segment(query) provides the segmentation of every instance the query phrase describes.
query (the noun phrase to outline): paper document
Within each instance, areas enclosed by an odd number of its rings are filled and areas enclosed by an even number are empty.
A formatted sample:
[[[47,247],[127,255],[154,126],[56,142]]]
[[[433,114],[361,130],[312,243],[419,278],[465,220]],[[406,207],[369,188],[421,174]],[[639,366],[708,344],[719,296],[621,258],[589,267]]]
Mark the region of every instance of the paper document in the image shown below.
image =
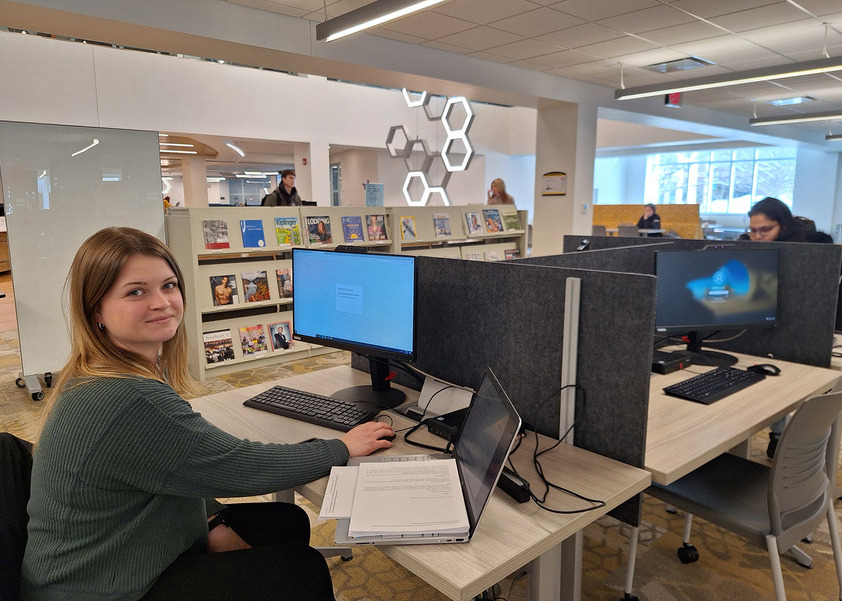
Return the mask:
[[[358,466],[333,466],[331,471],[319,517],[321,519],[336,519],[349,518],[351,514],[358,472]]]
[[[431,461],[382,463],[361,463],[359,469],[349,527],[349,536],[361,536],[397,533],[431,534],[467,531],[468,519],[461,489],[455,460],[451,458]]]

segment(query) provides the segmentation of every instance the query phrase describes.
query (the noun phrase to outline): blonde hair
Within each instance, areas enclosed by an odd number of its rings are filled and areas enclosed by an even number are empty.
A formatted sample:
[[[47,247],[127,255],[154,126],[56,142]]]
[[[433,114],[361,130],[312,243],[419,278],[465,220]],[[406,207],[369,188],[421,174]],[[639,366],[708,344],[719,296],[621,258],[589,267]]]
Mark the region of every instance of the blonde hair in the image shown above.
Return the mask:
[[[186,305],[183,275],[169,248],[152,235],[130,227],[110,227],[99,231],[88,238],[77,250],[65,282],[66,311],[69,322],[71,345],[70,358],[62,369],[44,412],[46,417],[58,397],[71,380],[101,377],[123,377],[138,376],[166,382],[179,392],[195,391],[195,382],[189,374],[187,360],[187,338],[182,321],[173,337],[163,343],[158,363],[154,364],[142,356],[115,344],[106,331],[98,327],[96,316],[102,300],[118,278],[127,260],[134,255],[157,257],[167,262],[177,278],[177,284]]]
[[[513,203],[513,198],[507,193],[505,183],[501,178],[497,178],[492,181],[492,186],[496,185],[500,191],[500,197],[504,202],[509,203]]]

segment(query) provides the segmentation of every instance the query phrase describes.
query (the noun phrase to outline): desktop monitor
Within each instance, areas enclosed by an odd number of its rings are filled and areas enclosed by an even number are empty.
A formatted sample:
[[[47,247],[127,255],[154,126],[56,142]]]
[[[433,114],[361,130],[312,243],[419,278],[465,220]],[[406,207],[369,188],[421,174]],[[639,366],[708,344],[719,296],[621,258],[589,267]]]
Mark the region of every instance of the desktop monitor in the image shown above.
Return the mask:
[[[361,252],[357,249],[342,251],[294,248],[292,252],[293,296],[293,339],[351,351],[368,357],[371,369],[371,387],[351,387],[335,392],[331,396],[344,400],[370,403],[382,408],[390,408],[401,404],[405,399],[404,392],[390,387],[389,379],[389,360],[412,362],[416,360],[416,273],[414,256]]]
[[[687,335],[688,351],[696,355],[695,359],[699,364],[730,365],[737,361],[733,356],[708,350],[702,351],[704,336],[720,330],[771,328],[778,324],[779,250],[772,248],[724,248],[684,251],[659,251],[655,253],[656,297],[656,333]]]

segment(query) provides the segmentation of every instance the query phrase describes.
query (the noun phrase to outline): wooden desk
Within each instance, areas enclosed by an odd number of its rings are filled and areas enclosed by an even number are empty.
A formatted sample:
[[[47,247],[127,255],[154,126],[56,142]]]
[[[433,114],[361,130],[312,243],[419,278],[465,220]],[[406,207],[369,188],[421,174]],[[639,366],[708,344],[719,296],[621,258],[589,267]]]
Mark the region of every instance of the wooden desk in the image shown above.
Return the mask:
[[[739,358],[738,368],[758,363],[770,363],[781,367],[780,376],[767,376],[765,380],[713,403],[706,405],[671,397],[662,392],[662,388],[711,369],[697,365],[667,375],[653,374],[650,387],[645,464],[645,469],[651,472],[653,481],[662,484],[669,484],[725,452],[748,440],[752,435],[795,409],[800,402],[811,396],[829,391],[841,376],[839,371],[777,360],[733,354]]]
[[[543,511],[533,503],[519,504],[497,489],[493,494],[472,540],[464,544],[379,547],[383,552],[450,598],[459,601],[467,601],[529,563],[529,598],[534,601],[579,598],[581,564],[559,568],[569,554],[570,540],[581,539],[580,530],[624,501],[643,491],[651,481],[647,472],[563,443],[542,458],[545,473],[550,480],[568,487],[585,496],[605,500],[606,507],[580,514],[562,515]],[[296,442],[316,436],[335,438],[342,433],[241,406],[244,400],[270,387],[272,382],[194,399],[192,404],[206,419],[236,436],[269,442]],[[369,375],[343,366],[281,380],[283,385],[325,394],[347,386],[369,383]],[[512,458],[516,466],[531,483],[538,481],[530,460],[535,436],[531,435]],[[323,501],[327,478],[323,478],[296,490],[317,505]],[[547,500],[549,506],[559,509],[578,509],[588,505],[561,493],[552,493]],[[425,452],[407,444],[400,435],[386,453],[403,454]],[[413,423],[400,415],[391,414],[398,427]],[[404,389],[411,400],[417,398],[417,391]],[[430,443],[441,444],[441,440],[428,435]],[[562,584],[562,573],[569,577]],[[541,448],[549,446],[544,438]],[[562,558],[562,542],[566,553]]]

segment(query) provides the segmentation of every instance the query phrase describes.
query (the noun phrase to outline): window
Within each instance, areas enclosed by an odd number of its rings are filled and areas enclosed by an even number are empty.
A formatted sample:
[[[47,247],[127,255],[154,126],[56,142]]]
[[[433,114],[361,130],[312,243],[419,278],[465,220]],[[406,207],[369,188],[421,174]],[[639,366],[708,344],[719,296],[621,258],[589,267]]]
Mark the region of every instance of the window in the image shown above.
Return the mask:
[[[791,207],[792,201],[796,161],[796,148],[762,147],[649,155],[647,159],[645,191],[645,202],[659,204],[700,204],[700,213],[746,213],[754,202],[766,196],[775,196]]]

